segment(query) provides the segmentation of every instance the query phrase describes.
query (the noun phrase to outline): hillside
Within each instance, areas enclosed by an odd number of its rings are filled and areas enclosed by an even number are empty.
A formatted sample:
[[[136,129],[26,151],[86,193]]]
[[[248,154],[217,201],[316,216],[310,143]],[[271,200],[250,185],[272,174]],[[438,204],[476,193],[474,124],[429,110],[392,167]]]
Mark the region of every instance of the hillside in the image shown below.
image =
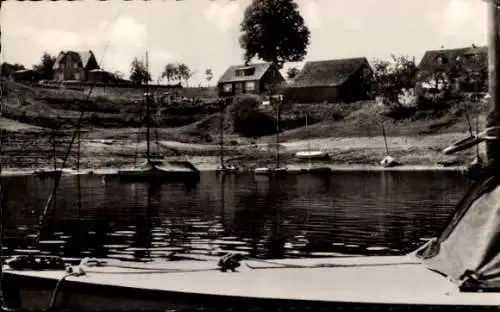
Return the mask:
[[[87,90],[49,89],[9,82],[4,82],[0,127],[3,131],[3,151],[8,160],[7,167],[37,167],[49,164],[51,128],[60,128],[57,149],[60,159],[67,147],[76,124],[81,114],[80,109],[84,108],[81,148],[83,166],[121,166],[135,161],[138,153],[145,152],[145,131],[141,127],[141,89],[128,89],[125,94],[99,93],[88,98]],[[294,162],[292,156],[296,151],[306,149],[309,144],[312,148],[328,150],[332,156],[331,164],[375,164],[386,154],[384,141],[382,137],[382,125],[387,135],[390,154],[408,164],[434,165],[439,161],[456,161],[463,163],[471,160],[474,151],[469,151],[457,156],[444,156],[439,152],[442,148],[467,134],[468,128],[466,113],[476,117],[464,103],[456,103],[446,110],[429,110],[420,112],[411,118],[397,121],[384,116],[380,107],[373,102],[361,102],[350,104],[321,104],[299,105],[286,108],[282,115],[283,131],[280,135],[282,146],[281,152],[283,161]],[[153,146],[169,156],[190,157],[195,161],[212,163],[219,152],[217,145],[220,141],[220,118],[214,98],[185,98],[183,102],[173,105],[160,107],[159,127],[151,132],[154,139],[158,138],[159,144]],[[274,157],[274,150],[271,146],[275,141],[275,135],[258,138],[244,138],[233,132],[231,118],[227,114],[224,125],[227,154],[236,161],[250,166],[269,163]],[[482,129],[485,120],[484,105],[480,104],[478,115]],[[309,115],[309,128],[304,128],[305,114]],[[192,87],[189,92],[196,94],[196,90]],[[74,162],[75,156],[71,155],[70,163]]]

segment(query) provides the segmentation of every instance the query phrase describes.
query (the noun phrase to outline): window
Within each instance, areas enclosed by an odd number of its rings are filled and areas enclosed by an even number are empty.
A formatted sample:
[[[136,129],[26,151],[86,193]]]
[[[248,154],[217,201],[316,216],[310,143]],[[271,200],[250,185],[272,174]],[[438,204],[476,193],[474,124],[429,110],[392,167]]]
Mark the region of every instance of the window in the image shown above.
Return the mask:
[[[223,88],[224,92],[231,92],[232,90],[232,85],[231,83],[227,83],[223,85]]]
[[[76,69],[78,68],[78,64],[76,63],[77,62],[73,63],[73,68]]]
[[[235,76],[240,77],[246,76],[250,76],[254,75],[255,71],[255,68],[253,67],[246,67],[244,68],[240,68],[235,71]]]
[[[74,79],[76,80],[80,80],[80,72],[79,74],[78,72],[74,74]]]
[[[437,63],[441,65],[446,64],[447,62],[447,60],[445,56],[443,55],[439,55],[436,59]]]
[[[254,91],[255,89],[255,82],[253,81],[248,81],[250,82],[246,82],[245,85],[245,90],[248,91]]]

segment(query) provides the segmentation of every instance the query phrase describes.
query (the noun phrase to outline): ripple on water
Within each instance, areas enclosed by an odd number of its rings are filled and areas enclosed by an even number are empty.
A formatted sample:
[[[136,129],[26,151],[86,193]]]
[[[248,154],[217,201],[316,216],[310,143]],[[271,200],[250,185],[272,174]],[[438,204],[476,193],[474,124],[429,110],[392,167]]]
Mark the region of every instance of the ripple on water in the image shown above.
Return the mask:
[[[158,247],[185,247],[201,254],[229,251],[255,251],[259,257],[270,257],[276,242],[286,250],[286,257],[326,256],[330,254],[404,254],[437,234],[453,208],[453,202],[459,199],[466,187],[459,175],[435,173],[334,173],[328,183],[315,177],[301,176],[286,178],[277,183],[262,184],[254,181],[252,174],[225,181],[224,206],[221,205],[220,181],[210,173],[203,174],[199,185],[189,190],[165,184],[155,193],[150,207],[145,207],[143,186],[137,187],[135,192],[129,192],[121,184],[110,182],[103,186],[96,177],[85,177],[81,194],[92,194],[86,197],[82,195],[82,204],[78,211],[73,203],[77,193],[76,184],[69,176],[60,182],[64,190],[56,199],[58,208],[44,237],[79,242],[61,251],[93,256],[108,252],[115,254],[133,246],[137,248],[131,256],[142,257]],[[27,176],[22,183],[6,183],[9,200],[17,211],[7,214],[10,234],[9,251],[24,249],[31,244],[36,235],[29,233],[35,223],[31,209],[50,192],[50,184]],[[42,245],[46,250],[60,248],[67,243]],[[287,237],[285,245],[275,237]]]

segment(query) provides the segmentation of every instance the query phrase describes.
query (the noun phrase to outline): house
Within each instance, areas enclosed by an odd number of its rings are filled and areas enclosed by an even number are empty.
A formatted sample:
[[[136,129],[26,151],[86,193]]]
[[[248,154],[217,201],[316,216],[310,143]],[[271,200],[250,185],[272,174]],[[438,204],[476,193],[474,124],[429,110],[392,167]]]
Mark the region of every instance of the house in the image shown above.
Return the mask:
[[[39,80],[40,78],[40,74],[30,69],[22,69],[24,70],[19,70],[12,72],[9,76],[11,79],[17,82],[35,82]]]
[[[418,66],[418,71],[416,84],[417,90],[431,90],[429,89],[440,90],[445,86],[450,85],[454,87],[463,89],[466,82],[457,80],[459,76],[465,77],[469,76],[471,79],[477,74],[487,76],[488,56],[487,47],[479,47],[473,46],[463,48],[434,50],[426,51]]]
[[[116,77],[113,73],[108,72],[102,69],[94,69],[88,71],[86,80],[90,82],[104,83],[107,84],[112,83],[116,83],[118,79]]]
[[[311,61],[307,62],[291,84],[285,89],[284,96],[285,101],[291,103],[299,103],[334,102],[351,102],[368,99],[369,81],[373,71],[367,59],[363,57],[359,58],[350,58],[316,61]]]
[[[247,93],[262,95],[268,94],[269,90],[277,86],[280,86],[285,83],[285,80],[279,71],[278,67],[271,63],[254,63],[256,64],[234,66],[230,66],[221,77],[218,82],[218,95],[221,97],[227,97]]]
[[[94,55],[91,50],[83,52],[67,51],[61,51],[57,57],[53,66],[54,76],[54,80],[61,81],[73,80],[80,81],[85,81],[88,79],[88,75],[91,70],[99,69],[100,68]]]

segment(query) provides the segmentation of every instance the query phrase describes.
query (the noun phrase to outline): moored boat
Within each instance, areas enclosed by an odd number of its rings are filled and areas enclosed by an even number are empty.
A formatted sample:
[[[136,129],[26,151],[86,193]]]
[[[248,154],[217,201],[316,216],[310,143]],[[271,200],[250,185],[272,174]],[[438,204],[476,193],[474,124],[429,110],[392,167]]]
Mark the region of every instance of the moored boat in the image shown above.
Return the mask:
[[[254,169],[254,174],[259,175],[275,176],[282,175],[286,175],[289,171],[287,167],[258,167]]]
[[[32,173],[36,176],[42,179],[47,178],[54,178],[61,175],[63,171],[60,169],[52,169],[54,170],[48,169],[45,170],[43,169],[39,170],[36,170]]]
[[[146,85],[146,91],[144,95],[144,100],[146,108],[146,159],[143,164],[134,168],[118,170],[117,175],[121,181],[130,182],[196,182],[199,180],[200,176],[199,170],[189,161],[165,161],[164,156],[160,153],[153,153],[150,148],[151,134],[150,136],[151,120],[151,107],[154,101],[153,95],[149,91],[147,83]],[[148,63],[148,58],[146,53],[146,68]]]
[[[154,162],[146,162],[142,165],[134,168],[118,170],[116,174],[120,179],[121,181],[130,182],[186,182],[199,180],[200,176],[200,172],[189,162],[175,161],[177,162],[161,162],[161,164]]]
[[[219,174],[234,174],[240,171],[238,167],[232,164],[226,164],[224,158],[224,111],[229,99],[219,100],[220,118],[220,163],[218,167],[216,168],[216,172]]]
[[[314,159],[324,159],[329,157],[328,153],[323,151],[307,150],[309,151],[300,151],[295,154],[295,156],[299,159],[303,159],[307,160]]]

